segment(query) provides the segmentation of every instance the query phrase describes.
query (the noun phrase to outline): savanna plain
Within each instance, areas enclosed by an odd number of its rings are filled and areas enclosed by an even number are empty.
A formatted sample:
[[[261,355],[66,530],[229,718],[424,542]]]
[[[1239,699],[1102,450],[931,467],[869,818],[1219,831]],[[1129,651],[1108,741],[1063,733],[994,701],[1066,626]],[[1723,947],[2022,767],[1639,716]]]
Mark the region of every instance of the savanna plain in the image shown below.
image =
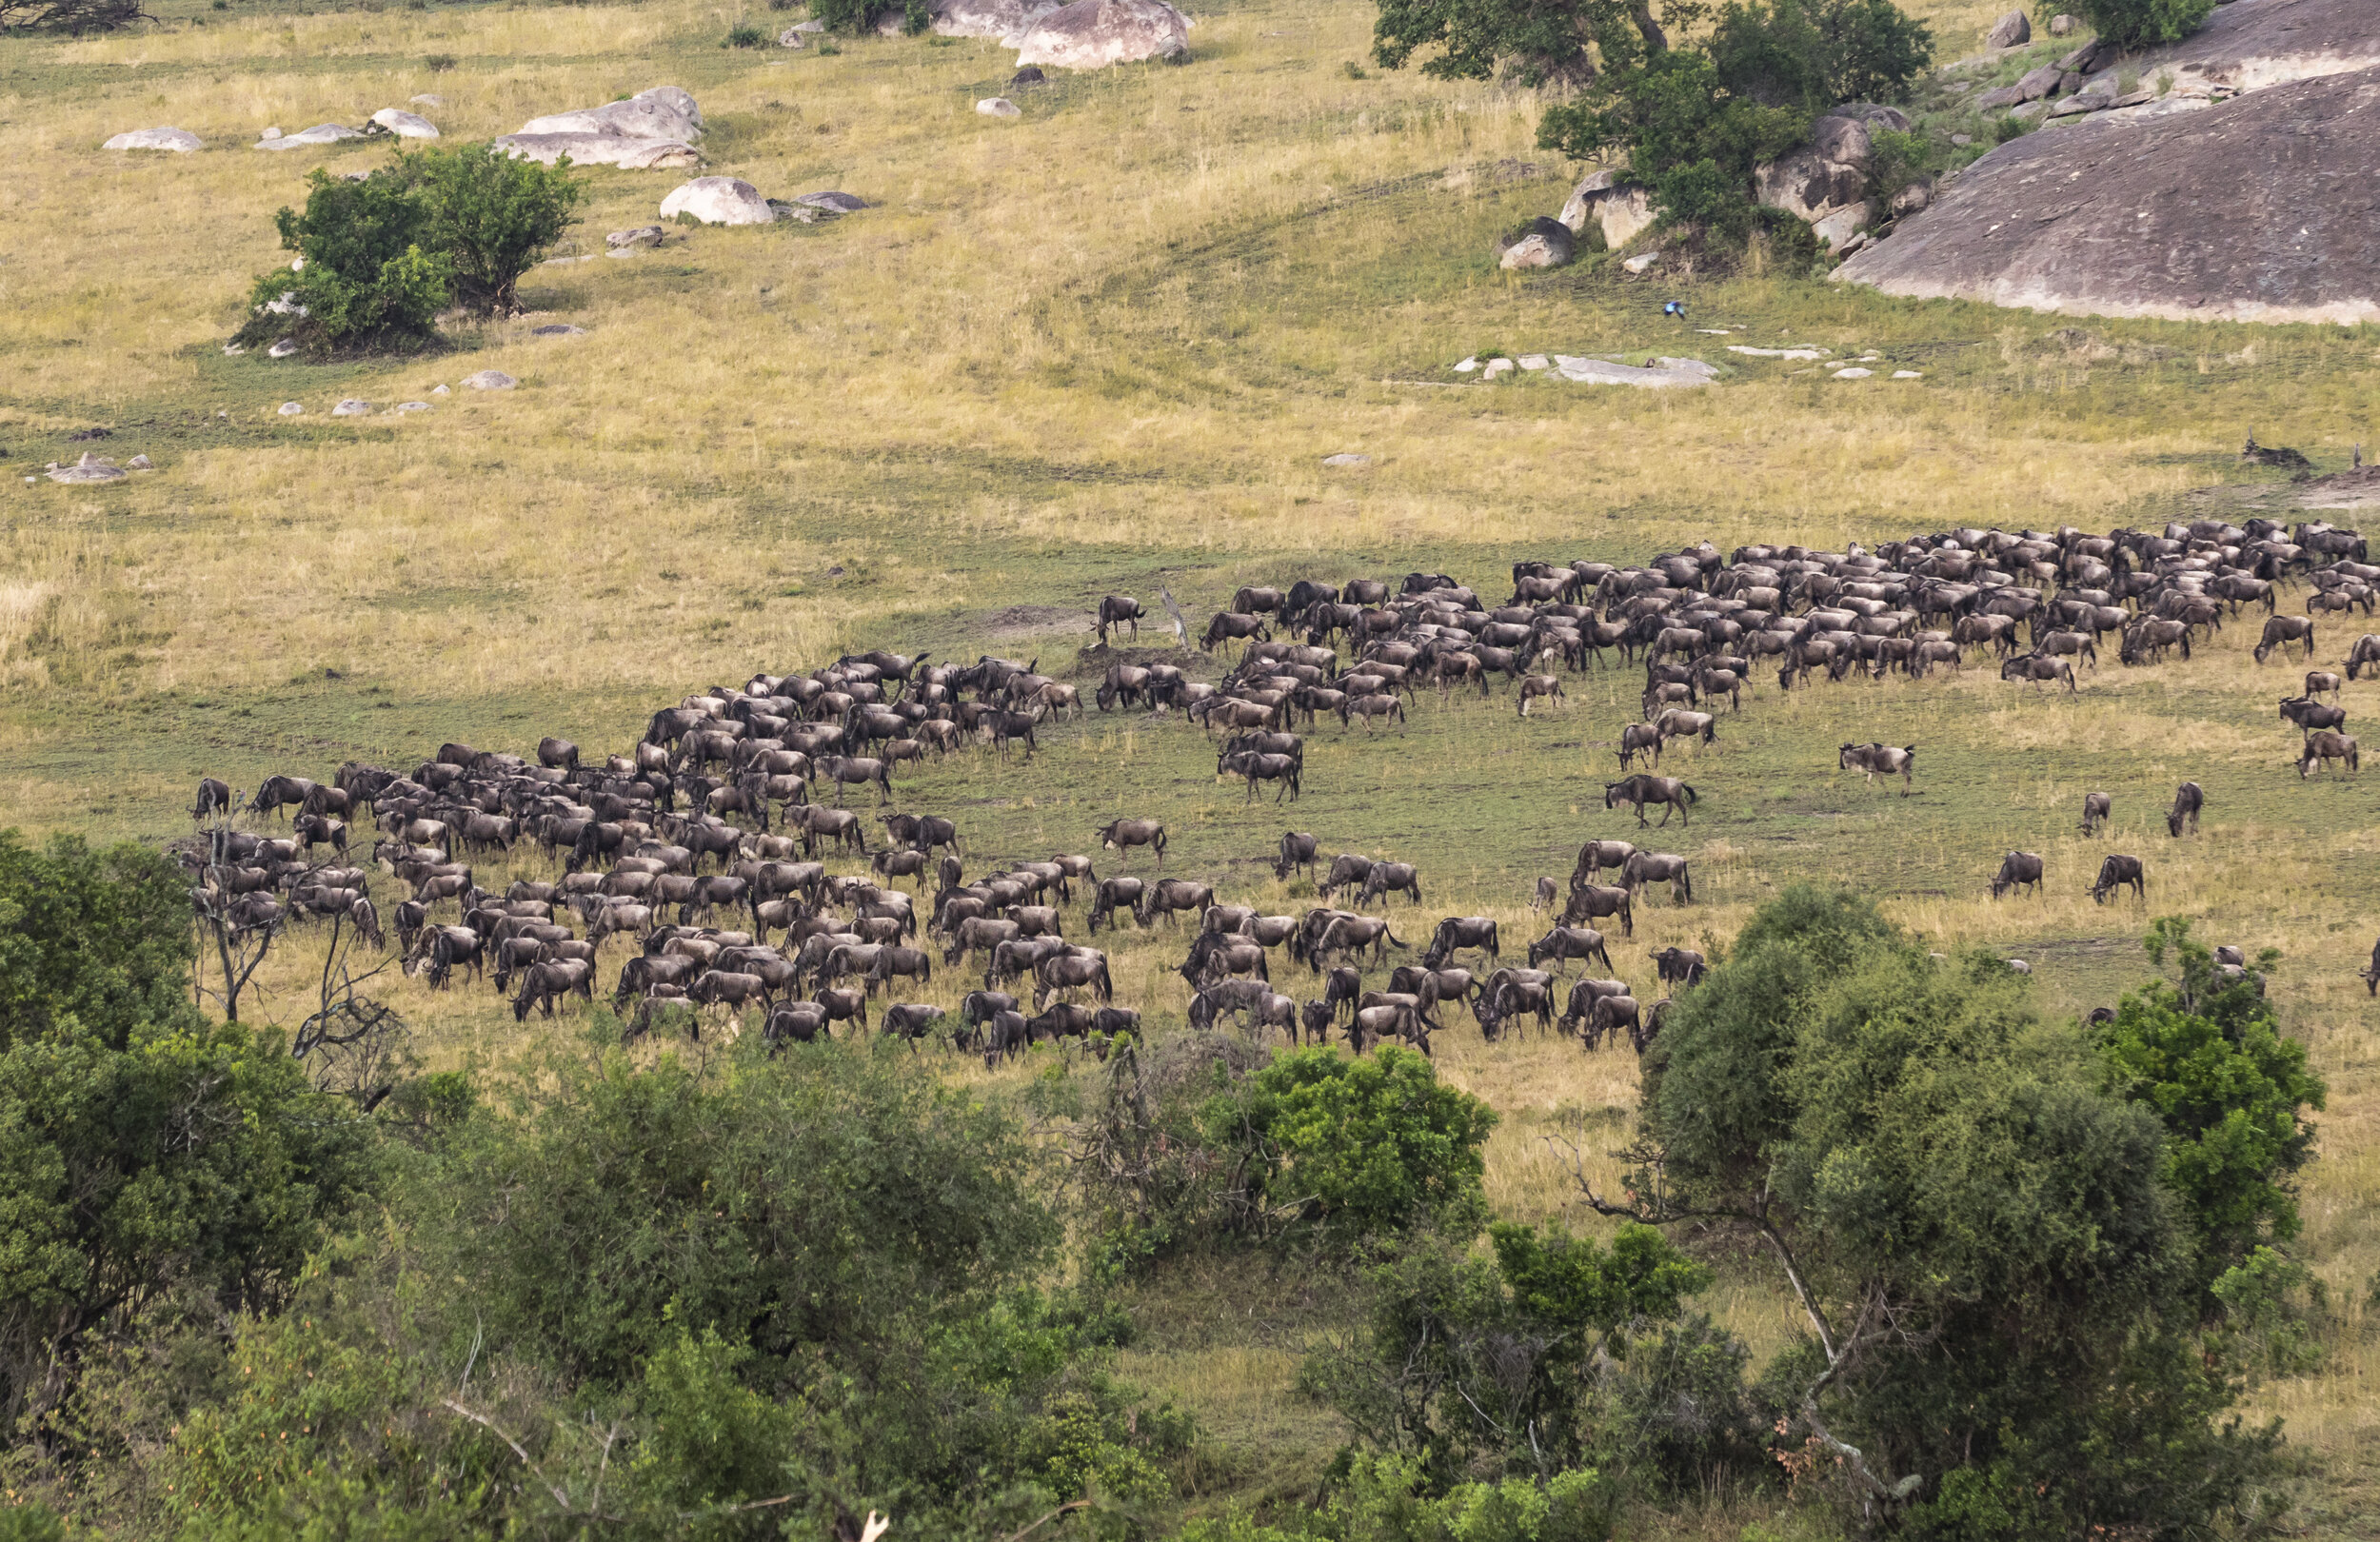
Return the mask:
[[[2238,465],[2247,432],[2336,470],[2379,435],[2373,330],[2086,320],[1901,300],[1775,273],[1655,284],[1600,265],[1526,277],[1496,269],[1496,236],[1559,205],[1580,169],[1534,148],[1534,97],[1369,66],[1370,6],[1242,0],[1199,12],[1187,65],[1117,68],[1024,92],[1018,121],[978,116],[1014,67],[991,41],[868,37],[828,52],[722,48],[731,26],[785,20],[730,6],[653,0],[637,6],[159,6],[159,24],[124,36],[0,42],[0,204],[10,237],[0,264],[0,825],[159,842],[188,834],[192,785],[425,761],[446,740],[525,754],[547,733],[619,751],[680,696],[877,647],[955,661],[1000,654],[1091,690],[1113,659],[1087,633],[1101,594],[1137,594],[1157,620],[1122,647],[1213,679],[1220,661],[1173,653],[1156,594],[1168,588],[1198,625],[1240,586],[1441,570],[1500,600],[1516,560],[1639,562],[1695,541],[1845,545],[1970,524],[2053,530],[2291,511],[2285,476]],[[2329,1082],[2300,1251],[2326,1291],[2319,1362],[2250,1391],[2301,1455],[2294,1535],[2380,1533],[2380,1018],[2358,977],[2380,920],[2370,793],[2351,775],[2298,776],[2295,729],[2274,714],[2307,664],[2251,662],[2252,613],[2186,662],[2081,669],[2073,695],[1965,672],[1782,691],[1765,671],[1707,743],[1663,758],[1699,792],[1690,826],[1647,833],[1602,797],[1642,679],[1620,665],[1564,676],[1567,701],[1517,717],[1508,687],[1418,699],[1405,726],[1311,729],[1300,800],[1279,807],[1216,776],[1212,741],[1179,718],[1125,711],[1048,724],[1030,758],[973,748],[896,775],[896,805],[952,816],[978,863],[1095,850],[1092,830],[1121,816],[1167,822],[1166,869],[1271,915],[1315,902],[1269,861],[1283,829],[1420,867],[1427,904],[1389,907],[1397,935],[1417,944],[1441,914],[1495,916],[1507,941],[1537,932],[1530,892],[1599,836],[1690,857],[1695,900],[1644,900],[1613,971],[1655,999],[1651,949],[1720,950],[1761,900],[1800,880],[1850,884],[1946,953],[1979,946],[2027,960],[2047,1011],[2082,1014],[2152,975],[2140,942],[2152,916],[2187,916],[2203,939],[2280,951],[2268,983],[2281,1023]],[[312,365],[221,351],[309,165],[362,170],[389,153],[368,142],[275,156],[246,148],[263,126],[351,120],[429,91],[450,140],[668,83],[701,101],[708,168],[780,197],[840,188],[871,207],[824,225],[680,229],[640,259],[539,267],[522,284],[527,312],[412,358]],[[1302,1353],[1353,1325],[1329,1270],[1197,1260],[1133,1285],[1122,1374],[1180,1403],[1227,1459],[1182,1478],[1198,1504],[1292,1501],[1346,1433],[1294,1384]],[[1498,1214],[1603,1236],[1572,1166],[1608,1186],[1637,1089],[1635,1056],[1540,1035],[1486,1043],[1465,1018],[1435,1042],[1438,1075],[1497,1109],[1485,1189]],[[440,993],[394,974],[381,981],[427,1066],[477,1067],[576,1024],[524,1024],[484,985]],[[1711,389],[1636,392],[1534,376],[1473,385],[1458,359],[1554,352],[1697,355],[1724,369]],[[1184,1032],[1179,937],[1160,927],[1103,943],[1154,1038]],[[1761,1357],[1798,1331],[1792,1303],[1759,1269],[1722,1267],[1704,1305]],[[650,220],[675,174],[597,168],[567,254]],[[1104,1068],[1045,1048],[1000,1071],[946,1055],[944,1075],[997,1102]],[[157,469],[99,488],[39,480],[95,426]],[[263,1017],[308,1010],[320,944],[301,933],[264,973]],[[1914,790],[1836,769],[1838,744],[1917,745]],[[1725,351],[1729,342],[1879,355],[1872,380]],[[1946,61],[1976,50],[1993,7],[1921,3]],[[189,157],[104,153],[108,134],[153,121],[208,140]],[[1766,1523],[1760,1506],[1721,1500],[1659,1525],[1733,1537]],[[2147,904],[2088,893],[2106,851],[2145,860]],[[2041,893],[1993,900],[1986,884],[2008,849],[2047,858]],[[2169,838],[2163,805],[2185,778],[2207,789],[2203,830]],[[432,412],[331,420],[340,399],[435,401]],[[516,375],[516,391],[430,395],[482,367]],[[2334,668],[2360,624],[2324,619],[2313,663]],[[481,880],[554,874],[526,844]],[[2077,830],[2090,790],[2113,795],[2107,832]],[[2355,720],[2380,696],[2367,681],[2345,688]]]

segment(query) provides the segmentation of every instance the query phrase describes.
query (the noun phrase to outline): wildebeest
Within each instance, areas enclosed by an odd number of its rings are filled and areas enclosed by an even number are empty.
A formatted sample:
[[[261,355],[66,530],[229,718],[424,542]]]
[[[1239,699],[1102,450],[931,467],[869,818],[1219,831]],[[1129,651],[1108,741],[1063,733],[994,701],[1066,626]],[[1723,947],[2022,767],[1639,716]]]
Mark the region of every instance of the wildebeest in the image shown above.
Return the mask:
[[[1628,997],[1631,989],[1624,981],[1615,979],[1582,979],[1572,986],[1564,1011],[1556,1027],[1565,1037],[1580,1032],[1592,1015],[1595,1002],[1605,997]]]
[[[2077,690],[2072,666],[2066,660],[2034,654],[2009,659],[2001,666],[2000,677],[2003,681],[2017,680],[2033,682],[2038,691],[2044,682],[2063,681],[2071,694]]]
[[[1356,902],[1359,909],[1377,897],[1385,906],[1387,895],[1404,892],[1416,905],[1422,902],[1418,885],[1418,867],[1414,864],[1390,861],[1375,861],[1370,864]]]
[[[1144,891],[1143,880],[1126,875],[1100,881],[1088,913],[1087,930],[1095,934],[1103,919],[1114,925],[1114,914],[1120,910],[1129,914],[1135,913]]]
[[[2302,644],[2309,662],[2315,645],[2314,627],[2311,618],[2275,615],[2267,621],[2259,642],[2252,651],[2253,661],[2260,665],[2277,647],[2286,655],[2287,646],[2293,643]]]
[[[1162,880],[1145,888],[1135,912],[1136,921],[1144,926],[1161,914],[1170,920],[1177,912],[1201,912],[1214,902],[1213,891],[1210,885],[1187,880]]]
[[[1863,771],[1867,782],[1872,786],[1877,775],[1900,775],[1904,781],[1904,796],[1910,795],[1914,771],[1914,744],[1896,747],[1872,742],[1866,745],[1843,744],[1838,752],[1838,770],[1857,769]]]
[[[2175,839],[2181,836],[2185,820],[2192,834],[2198,831],[2204,801],[2203,790],[2195,781],[2186,781],[2180,783],[2167,816],[2170,835]]]
[[[1161,870],[1167,843],[1165,828],[1160,821],[1143,819],[1126,819],[1114,821],[1095,833],[1101,848],[1117,850],[1127,863],[1129,848],[1138,845],[1150,846],[1156,854],[1158,866]]]
[[[1252,802],[1260,781],[1276,781],[1281,784],[1275,801],[1301,796],[1300,782],[1302,766],[1299,759],[1286,755],[1242,752],[1226,756],[1219,761],[1218,773],[1240,775],[1245,781],[1247,801]]]
[[[574,770],[578,767],[580,760],[579,747],[570,741],[555,737],[547,737],[541,740],[537,752],[540,765],[551,769]]]
[[[2280,700],[2279,716],[2310,734],[2315,730],[2342,728],[2348,719],[2344,707],[2314,702],[2310,696]]]
[[[1649,723],[1632,722],[1623,726],[1617,753],[1620,768],[1624,771],[1629,769],[1635,756],[1640,753],[1648,755],[1651,765],[1657,766],[1664,737],[1655,725]]]
[[[880,791],[880,805],[890,801],[889,764],[879,759],[829,755],[821,757],[815,763],[816,772],[836,783],[836,806],[843,807],[843,789],[849,785],[876,784]]]
[[[1581,884],[1573,887],[1562,917],[1563,924],[1574,925],[1581,921],[1614,916],[1620,917],[1624,937],[1633,937],[1633,893],[1625,887]]]
[[[1610,810],[1624,802],[1634,806],[1641,828],[1646,824],[1645,812],[1647,804],[1657,803],[1665,805],[1661,826],[1666,826],[1672,810],[1678,814],[1682,825],[1689,823],[1688,805],[1698,801],[1698,793],[1679,779],[1637,773],[1617,783],[1606,784],[1605,806]]]
[[[1571,959],[1584,960],[1598,957],[1606,970],[1614,967],[1602,934],[1592,928],[1557,925],[1530,944],[1528,954],[1530,967],[1535,968],[1549,959],[1556,961],[1557,973]]]
[[[1282,836],[1275,870],[1277,878],[1286,880],[1294,871],[1303,868],[1311,878],[1318,854],[1318,838],[1310,833],[1287,832]]]
[[[1632,855],[1622,866],[1622,886],[1633,892],[1649,883],[1665,881],[1671,884],[1674,903],[1691,903],[1694,898],[1689,862],[1683,856],[1640,852]]]
[[[1518,716],[1527,719],[1532,702],[1542,699],[1557,702],[1566,702],[1559,678],[1553,675],[1532,675],[1523,676],[1518,683],[1517,694]]]
[[[1213,653],[1218,644],[1226,641],[1269,641],[1271,635],[1261,616],[1246,613],[1218,612],[1212,618],[1198,644],[1202,652]]]
[[[1632,996],[1600,996],[1594,1003],[1586,1021],[1582,1047],[1591,1050],[1598,1048],[1607,1035],[1616,1041],[1618,1031],[1624,1026],[1629,1030],[1632,1040],[1639,1036],[1639,1005]]]
[[[532,1005],[537,1006],[546,1018],[552,1018],[556,1001],[573,992],[591,1003],[592,965],[584,959],[572,959],[531,964],[523,971],[520,990],[513,1002],[515,1019],[525,1021]]]
[[[1036,968],[1036,1006],[1043,1004],[1052,994],[1089,988],[1102,1005],[1113,1001],[1113,988],[1106,959],[1095,953],[1059,955],[1042,960]]]
[[[1109,643],[1111,627],[1127,624],[1135,641],[1138,635],[1138,622],[1146,615],[1140,603],[1135,597],[1112,594],[1103,597],[1100,603],[1097,623],[1098,643],[1103,647]]]
[[[2095,835],[2099,827],[2109,820],[2112,809],[2112,800],[2110,794],[2095,791],[2087,793],[2084,800],[2081,832],[2087,836]]]
[[[1485,917],[1449,917],[1439,922],[1424,954],[1422,963],[1425,968],[1435,970],[1447,962],[1458,950],[1473,949],[1484,952],[1492,959],[1500,957],[1497,925],[1493,919]]]
[[[2091,893],[2095,902],[2104,903],[2110,894],[2129,884],[2134,891],[2135,897],[2145,901],[2145,879],[2143,865],[2137,857],[2120,854],[2112,854],[2104,860]]]
[[[2359,750],[2356,739],[2331,730],[2322,730],[2307,735],[2298,765],[2302,781],[2317,767],[2327,769],[2331,761],[2343,761],[2348,772],[2359,771]]]
[[[210,777],[200,781],[190,817],[195,821],[218,813],[230,811],[236,800],[236,793],[224,781]]]
[[[1689,988],[1700,982],[1707,969],[1707,959],[1699,951],[1672,946],[1654,951],[1650,956],[1656,968],[1656,978],[1664,984],[1681,988]]]
[[[1343,915],[1332,919],[1313,947],[1311,958],[1318,968],[1325,957],[1334,953],[1359,955],[1366,946],[1373,949],[1376,959],[1384,960],[1389,945],[1407,952],[1407,945],[1393,937],[1387,919]]]
[[[2038,854],[2011,851],[2005,854],[2002,864],[1991,883],[1991,895],[1995,899],[2013,889],[2031,884],[2037,898],[2042,894],[2043,860]]]

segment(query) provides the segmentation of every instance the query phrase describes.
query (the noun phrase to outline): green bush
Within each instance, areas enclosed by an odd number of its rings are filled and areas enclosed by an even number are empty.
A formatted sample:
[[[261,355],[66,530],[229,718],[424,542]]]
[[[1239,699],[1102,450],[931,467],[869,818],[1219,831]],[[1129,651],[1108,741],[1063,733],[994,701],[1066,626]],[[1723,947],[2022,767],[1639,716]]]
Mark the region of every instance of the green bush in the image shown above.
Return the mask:
[[[401,350],[420,346],[433,338],[435,317],[447,302],[452,287],[452,263],[434,250],[430,210],[401,168],[387,168],[352,183],[317,168],[307,177],[308,194],[303,214],[285,208],[275,215],[284,248],[297,253],[304,265],[296,273],[279,269],[257,277],[249,298],[255,311],[234,339],[251,346],[288,336],[312,354],[375,348]]]
[[[1248,1176],[1252,1198],[1259,1207],[1290,1211],[1346,1236],[1374,1236],[1431,1219],[1454,1235],[1472,1236],[1485,1217],[1482,1148],[1497,1118],[1478,1097],[1439,1082],[1429,1060],[1415,1051],[1392,1047],[1352,1060],[1326,1047],[1283,1053],[1254,1075],[1248,1098],[1220,1105],[1211,1122],[1218,1137],[1253,1143],[1255,1157]]]
[[[445,256],[451,269],[455,301],[481,315],[507,315],[518,311],[517,281],[546,255],[574,222],[573,212],[586,194],[584,183],[571,177],[566,158],[550,167],[510,156],[490,144],[432,148],[405,157],[401,169],[418,189],[429,212],[425,244]]]
[[[2180,40],[2197,30],[2211,12],[2219,0],[2076,0],[2071,5],[2062,3],[2054,9],[2045,4],[2045,14],[2052,9],[2071,10],[2105,40],[2128,50]]]
[[[1189,1522],[1179,1534],[1180,1542],[1602,1542],[1613,1533],[1617,1496],[1615,1487],[1594,1469],[1565,1471],[1544,1480],[1528,1477],[1458,1484],[1438,1497],[1429,1497],[1418,1464],[1410,1458],[1353,1455],[1335,1468],[1321,1507],[1302,1516],[1296,1530],[1258,1524],[1245,1515]]]
[[[727,49],[756,49],[767,47],[771,40],[765,30],[754,24],[740,24],[730,29],[721,47]]]

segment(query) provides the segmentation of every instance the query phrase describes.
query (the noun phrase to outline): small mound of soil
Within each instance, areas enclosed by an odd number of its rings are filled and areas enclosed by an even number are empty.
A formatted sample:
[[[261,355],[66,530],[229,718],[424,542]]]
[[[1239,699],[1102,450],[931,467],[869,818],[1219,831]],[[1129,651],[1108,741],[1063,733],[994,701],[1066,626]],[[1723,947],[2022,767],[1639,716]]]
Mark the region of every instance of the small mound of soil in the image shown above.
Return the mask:
[[[1043,605],[1012,605],[991,615],[986,623],[988,635],[997,641],[1042,635],[1090,633],[1096,630],[1096,614],[1079,609]]]

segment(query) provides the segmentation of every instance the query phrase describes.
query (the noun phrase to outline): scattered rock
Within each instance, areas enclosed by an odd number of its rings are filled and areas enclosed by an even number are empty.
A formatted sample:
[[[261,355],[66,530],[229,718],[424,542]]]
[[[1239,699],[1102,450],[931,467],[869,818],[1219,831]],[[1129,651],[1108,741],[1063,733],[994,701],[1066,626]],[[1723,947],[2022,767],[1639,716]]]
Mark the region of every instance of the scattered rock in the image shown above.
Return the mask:
[[[1019,69],[1013,74],[1008,84],[1011,89],[1026,89],[1046,83],[1047,77],[1040,68],[1029,66]]]
[[[286,402],[277,409],[278,415],[286,417],[300,415],[304,412],[304,407],[299,402]]]
[[[2030,71],[2020,77],[2013,89],[2017,92],[2016,100],[2020,103],[2048,98],[2056,94],[2066,72],[2056,65],[2045,65]]]
[[[574,325],[561,324],[549,324],[532,328],[530,335],[540,337],[573,337],[588,335],[586,330]]]
[[[2015,106],[2023,99],[2017,88],[2011,86],[1991,89],[1976,97],[1973,105],[1977,110],[1988,112],[1999,110]]]
[[[441,396],[450,394],[450,387],[442,384],[432,388],[430,394],[434,396]]]
[[[360,131],[343,125],[323,123],[292,134],[283,135],[269,132],[253,147],[260,149],[284,150],[303,147],[329,144],[365,137]]]
[[[514,389],[517,386],[517,380],[508,374],[495,369],[485,369],[466,376],[461,384],[468,388],[483,391]]]
[[[1487,361],[1484,370],[1483,379],[1492,380],[1515,370],[1515,362],[1508,358],[1497,357]]]
[[[125,464],[126,470],[147,470],[153,469],[153,462],[144,453],[134,456]]]
[[[1043,16],[1058,8],[1059,0],[927,0],[926,8],[931,31],[943,36],[998,38],[1003,47],[1017,47],[1030,28]],[[898,34],[904,18],[897,11],[879,24],[879,30]]]
[[[280,359],[292,356],[300,350],[292,338],[283,338],[270,345],[268,349],[268,358]]]
[[[1540,217],[1533,221],[1523,233],[1503,248],[1499,266],[1506,270],[1553,268],[1568,265],[1575,255],[1575,238],[1570,228],[1558,220]]]
[[[1867,217],[1866,190],[1873,162],[1873,148],[1865,125],[1854,117],[1825,117],[1814,122],[1808,143],[1773,163],[1755,168],[1756,202],[1779,208],[1816,227],[1850,209],[1858,215],[1835,240],[1846,239]]]
[[[737,226],[771,223],[778,214],[751,184],[738,178],[714,176],[695,179],[677,188],[660,203],[660,215],[666,221],[684,213],[706,225]]]
[[[2120,50],[2096,39],[2071,51],[2048,68],[2056,69],[2061,77],[2068,73],[2089,75],[2113,63]]]
[[[623,101],[530,119],[518,132],[490,141],[514,156],[550,165],[566,153],[576,165],[607,165],[633,169],[700,166],[701,154],[692,148],[702,138],[702,116],[692,95],[677,87],[656,87]]]
[[[1579,383],[1657,388],[1706,386],[1714,383],[1714,375],[1702,370],[1637,367],[1606,360],[1555,355],[1552,361],[1562,378]]]
[[[1802,362],[1815,362],[1822,358],[1829,350],[1814,346],[1791,346],[1780,348],[1769,348],[1745,345],[1727,345],[1728,351],[1747,356]]]
[[[538,266],[566,266],[595,260],[592,254],[560,256],[546,259]]]
[[[440,131],[424,117],[394,108],[384,108],[373,114],[369,122],[388,133],[401,138],[436,139],[440,137]]]
[[[1951,142],[1954,147],[1963,148],[1971,146],[1974,143],[1973,136],[1962,133],[1955,133],[1950,136]]]
[[[278,126],[270,126],[264,129],[259,138],[268,141],[280,140],[283,136],[283,131]]]
[[[1922,378],[1922,372],[1914,370],[1895,370],[1890,378],[1896,380],[1911,380]]]
[[[150,150],[183,153],[194,152],[203,147],[203,141],[196,135],[181,128],[169,127],[134,130],[117,134],[107,140],[101,148],[111,150]]]
[[[1828,247],[1839,251],[1872,220],[1872,205],[1863,200],[1812,223],[1813,231]]]
[[[2044,99],[2025,103],[2012,109],[2009,115],[2020,122],[2035,122],[2047,116],[2053,105],[2051,101]]]
[[[1002,96],[977,100],[974,110],[982,115],[1012,118],[1021,116],[1021,109],[1011,101]]]
[[[371,405],[367,402],[357,399],[344,399],[335,405],[330,414],[335,417],[344,417],[368,415],[371,410]]]
[[[1576,234],[1583,235],[1588,220],[1595,219],[1601,230],[1607,249],[1619,249],[1649,227],[1656,217],[1646,188],[1621,181],[1614,171],[1602,170],[1590,175],[1575,188],[1557,219]]]
[[[648,226],[628,229],[609,232],[606,236],[606,246],[613,250],[656,247],[664,242],[664,232],[661,226]]]
[[[805,47],[807,35],[798,24],[786,29],[779,34],[778,43],[781,48],[799,49]]]
[[[1346,468],[1368,466],[1371,463],[1371,456],[1354,453],[1339,453],[1322,458],[1321,465],[1326,467]]]
[[[223,346],[222,353],[227,357],[237,357],[245,354],[247,350],[244,346],[231,343],[228,343]]]
[[[1832,378],[1837,380],[1863,380],[1871,378],[1874,372],[1867,368],[1854,366],[1835,371]]]
[[[433,93],[420,93],[409,98],[409,105],[437,109],[446,105],[444,96]]]
[[[2065,37],[2073,34],[2078,26],[2078,19],[2071,14],[2061,13],[2052,17],[2047,25],[2048,32],[2054,37]]]
[[[1910,184],[1894,194],[1891,202],[1892,214],[1896,218],[1920,211],[1931,202],[1933,190],[1929,183],[1921,181]]]
[[[90,452],[85,452],[73,465],[53,466],[47,472],[50,481],[65,484],[95,484],[123,480],[127,473],[110,462],[99,458]]]
[[[638,247],[622,247],[608,249],[602,255],[611,259],[623,259],[634,257],[645,248]]]
[[[1041,16],[1024,34],[1017,64],[1088,69],[1155,58],[1178,59],[1188,52],[1188,23],[1183,14],[1160,0],[1077,0]]]
[[[1851,237],[1833,248],[1835,256],[1841,260],[1865,248],[1873,243],[1871,233],[1864,231],[1854,232]]]
[[[1468,374],[1476,371],[1481,366],[1476,357],[1470,357],[1457,364],[1454,367],[1455,372]]]
[[[2004,13],[1993,25],[1986,35],[1985,46],[1990,49],[2003,49],[2023,46],[2031,41],[2032,31],[2030,21],[2023,10],[2017,10]]]
[[[829,190],[813,192],[797,196],[792,202],[798,206],[833,211],[838,214],[853,213],[870,207],[863,199],[846,192]]]
[[[1659,254],[1656,250],[1644,252],[1627,259],[1621,265],[1624,270],[1632,274],[1640,275],[1652,267],[1658,260]]]
[[[1846,118],[1855,121],[1871,130],[1881,128],[1906,133],[1914,128],[1914,122],[1905,110],[1892,106],[1869,103],[1852,103],[1838,106],[1829,110],[1824,116]]]
[[[398,413],[408,413],[431,410],[430,403],[416,401],[398,404],[395,409]]]
[[[1550,360],[1546,355],[1531,354],[1520,356],[1517,362],[1521,369],[1533,371],[1540,371],[1550,367]]]

